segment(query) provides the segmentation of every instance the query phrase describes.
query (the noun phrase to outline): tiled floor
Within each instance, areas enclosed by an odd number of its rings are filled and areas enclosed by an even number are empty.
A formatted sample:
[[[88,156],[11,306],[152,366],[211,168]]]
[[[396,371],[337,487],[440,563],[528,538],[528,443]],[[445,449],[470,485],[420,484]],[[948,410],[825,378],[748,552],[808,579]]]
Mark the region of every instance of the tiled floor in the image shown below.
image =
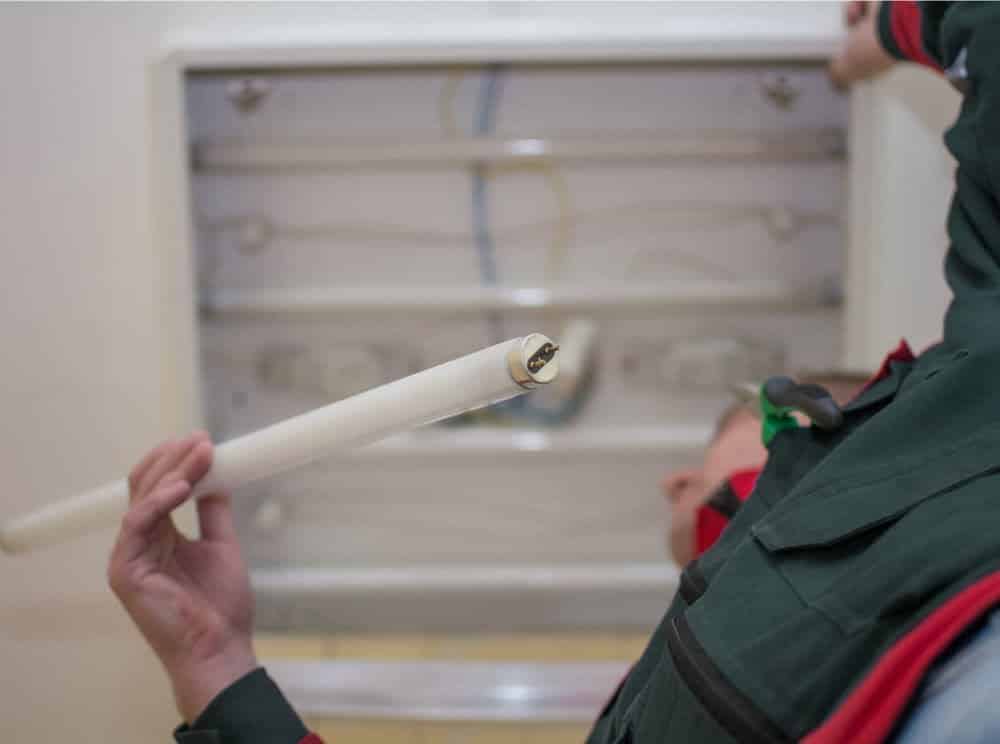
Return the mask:
[[[310,722],[311,728],[323,738],[327,744],[582,744],[590,726],[584,724],[524,724],[463,722],[459,723],[441,723],[382,721],[327,720]]]

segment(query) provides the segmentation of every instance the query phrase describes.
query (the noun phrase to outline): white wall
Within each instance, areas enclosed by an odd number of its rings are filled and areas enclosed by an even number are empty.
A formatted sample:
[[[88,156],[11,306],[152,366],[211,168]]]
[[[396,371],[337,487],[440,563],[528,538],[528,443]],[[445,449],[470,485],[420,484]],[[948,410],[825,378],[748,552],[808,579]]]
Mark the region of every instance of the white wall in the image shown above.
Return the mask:
[[[170,297],[162,268],[170,263],[154,249],[158,239],[167,246],[157,205],[163,173],[154,169],[151,148],[155,103],[151,87],[157,63],[177,44],[226,45],[301,37],[348,36],[354,24],[364,24],[363,35],[397,29],[436,32],[443,17],[455,22],[446,27],[461,36],[460,24],[538,36],[545,29],[565,31],[580,23],[623,35],[654,24],[691,34],[706,30],[772,38],[779,26],[819,41],[834,39],[839,10],[834,3],[766,6],[759,4],[602,4],[475,3],[183,5],[157,4],[71,5],[0,5],[0,202],[5,310],[0,322],[5,349],[0,404],[0,469],[6,481],[0,509],[5,516],[122,472],[153,440],[190,423],[189,408],[178,400],[181,373],[166,342],[163,297]],[[104,587],[104,563],[111,532],[41,554],[0,560],[0,660],[0,719],[5,741],[163,742],[174,717],[167,688],[151,659]],[[740,23],[699,23],[696,15],[737,14]]]
[[[4,473],[3,515],[8,515],[123,471],[147,443],[161,436],[169,425],[158,412],[163,362],[158,338],[147,141],[146,59],[156,44],[155,19],[140,13],[86,8],[7,6],[0,10],[0,94],[5,99],[0,116],[0,201],[2,214],[4,311],[1,334],[5,345],[0,428],[0,472]],[[107,533],[44,554],[0,560],[0,584],[4,589],[0,619],[0,726],[7,741],[144,741],[163,740],[172,721],[168,689],[104,587],[104,562],[111,535]]]

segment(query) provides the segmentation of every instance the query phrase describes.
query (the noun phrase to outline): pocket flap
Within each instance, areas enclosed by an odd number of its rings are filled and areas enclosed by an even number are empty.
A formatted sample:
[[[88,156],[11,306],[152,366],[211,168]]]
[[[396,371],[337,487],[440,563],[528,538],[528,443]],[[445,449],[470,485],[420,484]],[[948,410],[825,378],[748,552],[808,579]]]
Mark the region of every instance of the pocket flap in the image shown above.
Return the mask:
[[[943,446],[934,453],[920,453],[904,458],[897,458],[878,467],[850,473],[832,483],[818,487],[797,497],[792,508],[777,511],[763,518],[751,530],[759,543],[772,552],[812,547],[831,546],[903,516],[910,509],[929,498],[989,472],[1000,470],[1000,426],[989,426],[959,442]]]

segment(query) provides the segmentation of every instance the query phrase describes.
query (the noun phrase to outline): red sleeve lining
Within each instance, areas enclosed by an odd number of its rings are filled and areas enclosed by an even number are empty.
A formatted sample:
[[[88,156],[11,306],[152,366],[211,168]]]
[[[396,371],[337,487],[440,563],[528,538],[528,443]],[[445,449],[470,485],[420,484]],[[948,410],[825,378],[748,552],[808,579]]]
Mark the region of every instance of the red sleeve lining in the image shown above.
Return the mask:
[[[953,597],[894,645],[826,721],[802,740],[802,744],[837,744],[843,742],[854,744],[881,744],[887,740],[923,678],[934,662],[964,630],[1000,602],[1000,570],[974,584]]]
[[[932,68],[940,72],[942,68],[938,63],[929,56],[924,48],[922,38],[922,16],[921,11],[915,0],[895,0],[890,2],[890,29],[894,40],[905,57],[912,61]]]
[[[729,523],[729,519],[708,505],[701,505],[696,512],[695,533],[695,553],[698,557],[708,550],[718,539]],[[729,479],[729,484],[734,494],[743,502],[749,498],[761,470],[759,468],[739,471],[731,475]]]
[[[862,391],[866,390],[879,381],[889,376],[891,372],[891,363],[895,361],[904,362],[913,362],[916,358],[911,348],[905,339],[902,339],[897,347],[885,357],[878,371],[863,386]]]
[[[310,733],[297,744],[324,744],[323,740],[319,736],[314,733]]]

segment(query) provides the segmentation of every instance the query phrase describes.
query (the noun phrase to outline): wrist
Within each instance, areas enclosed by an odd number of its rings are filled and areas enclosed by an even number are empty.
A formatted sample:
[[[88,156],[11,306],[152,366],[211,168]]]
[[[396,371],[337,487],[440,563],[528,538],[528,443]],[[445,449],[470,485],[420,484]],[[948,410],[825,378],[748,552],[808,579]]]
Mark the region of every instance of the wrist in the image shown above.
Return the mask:
[[[184,720],[190,725],[199,717],[216,697],[234,683],[254,670],[259,666],[249,638],[235,641],[220,652],[209,657],[192,660],[185,660],[165,665],[171,682],[178,711]]]

